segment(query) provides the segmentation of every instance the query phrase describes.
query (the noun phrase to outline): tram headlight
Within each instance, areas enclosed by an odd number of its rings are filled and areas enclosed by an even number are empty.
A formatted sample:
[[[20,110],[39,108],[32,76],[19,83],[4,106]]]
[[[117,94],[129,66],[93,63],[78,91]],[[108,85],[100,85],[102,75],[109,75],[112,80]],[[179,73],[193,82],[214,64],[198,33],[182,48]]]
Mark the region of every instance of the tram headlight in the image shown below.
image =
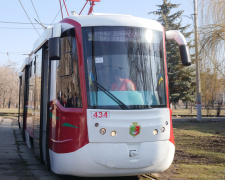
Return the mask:
[[[95,127],[98,127],[99,125],[99,123],[95,123]]]
[[[106,129],[105,128],[101,128],[100,130],[100,134],[103,135],[106,133]]]
[[[153,130],[153,135],[157,135],[158,134],[158,130],[156,129]]]
[[[112,137],[115,137],[117,133],[115,132],[117,131],[112,131],[111,134]]]
[[[165,132],[165,127],[162,127],[161,130],[162,133]]]

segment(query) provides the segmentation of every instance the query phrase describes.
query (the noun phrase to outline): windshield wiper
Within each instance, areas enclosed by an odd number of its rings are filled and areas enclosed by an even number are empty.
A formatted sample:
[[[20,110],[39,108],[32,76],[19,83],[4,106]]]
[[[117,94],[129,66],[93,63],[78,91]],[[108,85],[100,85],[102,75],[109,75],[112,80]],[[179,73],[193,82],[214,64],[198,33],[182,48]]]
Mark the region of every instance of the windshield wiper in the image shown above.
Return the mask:
[[[98,81],[92,80],[92,83],[107,95],[113,100],[117,103],[118,103],[121,108],[125,110],[128,109],[130,109],[130,107],[129,107],[121,101],[110,92],[97,82]]]

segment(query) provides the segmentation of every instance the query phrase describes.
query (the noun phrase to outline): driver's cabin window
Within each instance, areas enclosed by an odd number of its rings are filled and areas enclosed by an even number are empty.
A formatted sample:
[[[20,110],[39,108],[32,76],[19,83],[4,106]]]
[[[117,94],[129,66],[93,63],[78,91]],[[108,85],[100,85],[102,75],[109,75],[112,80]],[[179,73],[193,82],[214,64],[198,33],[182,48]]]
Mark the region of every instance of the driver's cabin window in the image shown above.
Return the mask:
[[[57,91],[57,98],[61,104],[63,106],[69,108],[76,108],[82,107],[82,103],[80,87],[79,73],[78,64],[78,60],[76,46],[76,42],[75,37],[64,37],[62,38],[61,39],[61,58],[57,63],[57,83],[56,87]]]

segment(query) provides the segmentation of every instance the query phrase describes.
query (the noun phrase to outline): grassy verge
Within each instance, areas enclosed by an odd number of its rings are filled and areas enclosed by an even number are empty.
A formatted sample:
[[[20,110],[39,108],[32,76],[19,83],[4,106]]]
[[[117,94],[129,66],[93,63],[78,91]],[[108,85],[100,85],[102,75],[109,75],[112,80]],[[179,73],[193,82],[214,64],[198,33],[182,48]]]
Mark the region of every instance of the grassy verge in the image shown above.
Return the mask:
[[[174,160],[172,166],[168,170],[161,174],[160,179],[194,179],[198,180],[215,179],[225,179],[225,122],[174,122],[174,133],[176,144],[176,151]]]
[[[193,109],[193,111],[191,114],[191,109],[173,109],[172,112],[173,112],[172,115],[175,116],[189,115],[194,116],[192,115],[197,116],[197,109]],[[207,116],[207,115],[211,115],[216,116],[217,114],[217,110],[215,109],[210,110],[202,109],[202,115]],[[225,116],[225,109],[222,109],[220,113],[221,116]]]

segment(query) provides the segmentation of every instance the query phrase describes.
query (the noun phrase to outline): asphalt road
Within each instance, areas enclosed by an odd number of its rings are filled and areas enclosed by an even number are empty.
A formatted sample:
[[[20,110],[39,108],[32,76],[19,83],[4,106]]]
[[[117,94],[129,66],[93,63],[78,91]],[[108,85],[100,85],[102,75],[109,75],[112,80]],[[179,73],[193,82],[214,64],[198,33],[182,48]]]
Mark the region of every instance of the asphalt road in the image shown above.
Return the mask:
[[[4,118],[0,117],[0,180],[34,180],[38,179],[43,180],[56,180],[61,179],[57,175],[47,170],[47,168],[35,159],[32,149],[29,149],[26,144],[23,140],[22,135],[18,127],[17,119]]]

